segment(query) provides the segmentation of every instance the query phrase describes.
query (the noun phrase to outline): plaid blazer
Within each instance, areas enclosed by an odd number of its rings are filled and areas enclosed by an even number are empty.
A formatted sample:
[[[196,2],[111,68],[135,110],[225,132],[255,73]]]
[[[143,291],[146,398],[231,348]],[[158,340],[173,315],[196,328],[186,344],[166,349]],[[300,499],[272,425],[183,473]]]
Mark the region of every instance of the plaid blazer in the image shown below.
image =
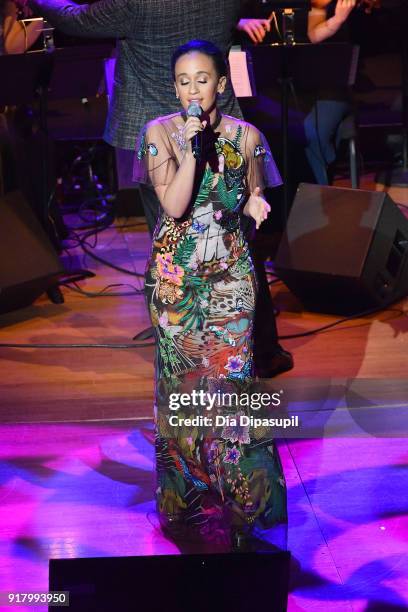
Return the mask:
[[[78,5],[66,0],[30,0],[30,4],[55,26],[68,34],[90,37],[117,37],[117,56],[112,97],[104,137],[112,145],[126,149],[134,149],[137,135],[146,122],[156,117],[179,111],[180,107],[176,99],[170,67],[171,55],[178,46],[190,40],[199,38],[212,41],[226,53],[230,45],[234,28],[239,18],[241,0],[100,0],[91,5]],[[238,117],[242,116],[230,84],[219,103],[223,112]]]

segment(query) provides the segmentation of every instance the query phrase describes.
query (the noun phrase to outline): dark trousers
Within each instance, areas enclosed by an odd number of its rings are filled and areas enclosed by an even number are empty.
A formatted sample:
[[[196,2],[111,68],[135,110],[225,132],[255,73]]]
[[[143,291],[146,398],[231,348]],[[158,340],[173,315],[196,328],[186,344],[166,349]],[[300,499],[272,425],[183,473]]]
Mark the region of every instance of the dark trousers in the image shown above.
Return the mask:
[[[253,242],[249,241],[252,258],[254,263],[255,271],[258,283],[258,291],[255,308],[254,325],[254,360],[256,364],[276,353],[279,348],[277,330],[273,304],[266,275],[263,258],[257,252],[253,247]],[[152,236],[159,216],[160,208],[160,204],[153,188],[147,185],[140,185],[143,206],[150,235]]]
[[[305,149],[306,156],[311,167],[317,184],[326,185],[330,184],[330,178],[328,174],[328,168],[336,159],[337,148],[339,143],[335,141],[338,134],[338,128],[343,119],[350,111],[350,105],[347,101],[339,100],[316,100],[312,108],[304,120],[304,125],[305,135],[307,143]]]

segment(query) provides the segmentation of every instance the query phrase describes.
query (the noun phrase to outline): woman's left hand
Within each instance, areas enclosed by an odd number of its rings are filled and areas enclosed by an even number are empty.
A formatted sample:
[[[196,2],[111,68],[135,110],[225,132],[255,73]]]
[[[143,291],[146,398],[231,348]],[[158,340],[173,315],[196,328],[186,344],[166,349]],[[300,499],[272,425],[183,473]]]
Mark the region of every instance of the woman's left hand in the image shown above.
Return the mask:
[[[356,5],[356,0],[337,0],[337,4],[336,4],[334,17],[341,23],[345,22],[348,17],[353,9]]]
[[[251,217],[255,220],[256,224],[256,229],[259,229],[260,225],[267,217],[271,209],[270,205],[266,201],[261,195],[261,189],[257,186],[251,194],[243,210],[244,214]]]

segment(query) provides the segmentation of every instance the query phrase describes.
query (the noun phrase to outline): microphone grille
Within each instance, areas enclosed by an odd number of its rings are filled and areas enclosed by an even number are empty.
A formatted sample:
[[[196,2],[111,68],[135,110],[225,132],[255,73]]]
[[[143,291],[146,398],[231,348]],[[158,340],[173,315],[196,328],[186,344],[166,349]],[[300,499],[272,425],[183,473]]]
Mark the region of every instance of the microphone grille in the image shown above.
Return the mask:
[[[187,115],[190,116],[196,117],[200,117],[203,111],[202,110],[201,106],[196,102],[191,102],[188,107],[187,110]]]

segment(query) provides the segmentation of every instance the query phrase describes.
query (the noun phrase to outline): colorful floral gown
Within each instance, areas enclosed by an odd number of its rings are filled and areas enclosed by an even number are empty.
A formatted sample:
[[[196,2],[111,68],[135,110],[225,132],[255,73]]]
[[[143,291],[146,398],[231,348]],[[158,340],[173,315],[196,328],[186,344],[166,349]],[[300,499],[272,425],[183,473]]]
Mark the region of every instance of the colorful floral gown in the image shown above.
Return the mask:
[[[169,427],[168,399],[170,391],[191,389],[206,380],[206,388],[214,391],[244,384],[252,378],[252,325],[256,295],[256,281],[247,242],[241,229],[242,208],[249,194],[255,188],[280,184],[280,178],[267,144],[261,133],[251,125],[227,116],[219,116],[217,126],[204,132],[202,161],[197,167],[197,179],[191,205],[182,219],[176,220],[162,212],[155,230],[145,278],[145,290],[156,339],[156,453],[158,480],[157,507],[162,525],[186,524],[205,538],[215,538],[220,531],[246,530],[256,524],[266,529],[286,520],[286,491],[280,460],[272,439],[264,439],[243,427],[225,427],[219,437],[208,436],[198,427]],[[134,179],[144,181],[147,175],[153,186],[170,184],[182,157],[185,145],[183,138],[184,117],[180,113],[158,119],[148,124],[138,143]]]

